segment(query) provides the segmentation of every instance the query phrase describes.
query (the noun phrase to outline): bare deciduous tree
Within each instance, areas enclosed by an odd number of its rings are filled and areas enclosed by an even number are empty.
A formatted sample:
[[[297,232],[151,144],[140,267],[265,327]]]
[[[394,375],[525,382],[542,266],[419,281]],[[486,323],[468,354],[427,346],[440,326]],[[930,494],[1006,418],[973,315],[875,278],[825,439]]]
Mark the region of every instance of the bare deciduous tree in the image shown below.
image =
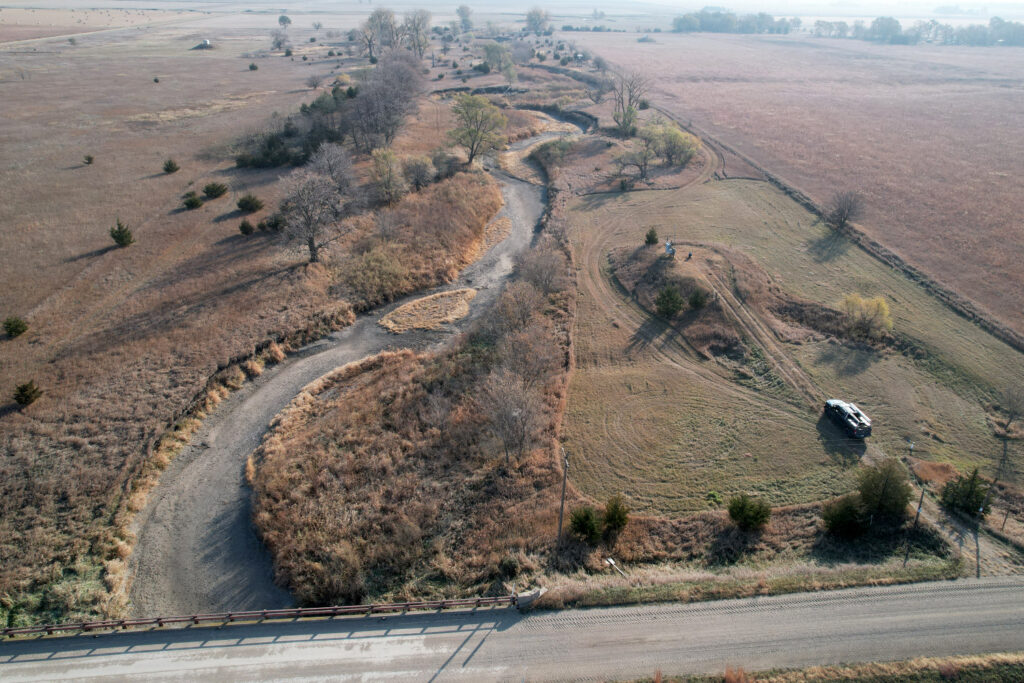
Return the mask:
[[[536,33],[542,32],[547,28],[550,18],[549,13],[542,8],[535,6],[529,10],[526,16],[526,26],[527,30]]]
[[[541,307],[543,300],[541,293],[530,282],[516,281],[507,286],[495,305],[493,315],[494,322],[499,328],[498,335],[502,336],[519,330],[525,327],[534,315]]]
[[[353,167],[351,157],[342,145],[336,143],[324,142],[320,146],[310,159],[308,166],[310,170],[330,178],[334,183],[339,193],[347,193],[353,183]]]
[[[862,197],[858,192],[844,191],[834,194],[826,208],[825,220],[834,228],[840,230],[846,227],[850,221],[856,220],[862,212]]]
[[[645,97],[650,86],[650,78],[639,72],[633,72],[629,74],[616,76],[612,83],[612,93],[614,100],[614,107],[613,118],[621,135],[626,136],[632,135],[635,130],[641,100]]]
[[[367,152],[379,147],[390,145],[404,124],[407,116],[415,110],[417,97],[423,86],[419,63],[414,56],[406,52],[394,52],[384,58],[361,87],[346,112],[346,123],[358,149]]]
[[[519,332],[505,338],[499,347],[499,354],[502,360],[502,365],[520,377],[528,388],[541,387],[545,384],[559,365],[564,362],[564,357],[554,340],[554,331],[549,321],[541,318]]]
[[[468,31],[473,28],[472,15],[472,10],[466,5],[460,5],[456,11],[459,18],[459,27],[464,31]]]
[[[520,277],[545,295],[563,289],[566,285],[566,265],[565,258],[561,253],[549,248],[539,248],[530,250],[522,256],[518,264],[518,273]]]
[[[417,9],[406,13],[401,28],[402,38],[406,44],[421,60],[430,42],[430,33],[431,14],[423,9]]]
[[[484,383],[478,401],[479,407],[485,416],[490,428],[502,442],[504,448],[506,466],[510,463],[511,455],[522,456],[529,447],[540,425],[540,416],[542,408],[542,401],[538,392],[528,386],[521,377],[507,369],[502,369],[491,374]]]
[[[312,89],[318,89],[324,80],[324,76],[319,74],[313,74],[306,78],[305,84]]]
[[[285,198],[282,202],[281,209],[285,224],[284,234],[290,239],[304,242],[308,250],[310,263],[318,262],[326,233],[330,224],[340,215],[340,196],[333,180],[321,174],[300,170],[291,175],[287,180]]]

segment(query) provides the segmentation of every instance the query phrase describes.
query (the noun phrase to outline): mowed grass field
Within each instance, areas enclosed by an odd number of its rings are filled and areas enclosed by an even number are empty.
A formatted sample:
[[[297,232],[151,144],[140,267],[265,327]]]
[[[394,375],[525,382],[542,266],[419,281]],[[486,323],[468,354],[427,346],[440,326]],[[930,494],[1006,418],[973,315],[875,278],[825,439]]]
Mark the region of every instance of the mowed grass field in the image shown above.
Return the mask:
[[[637,43],[637,34],[562,34],[564,38],[601,55],[624,70],[640,69],[652,76],[651,102],[730,144],[822,204],[838,189],[863,192],[867,208],[860,225],[871,235],[940,282],[981,305],[1018,332],[1024,332],[1024,235],[1019,218],[1024,202],[1019,180],[1024,171],[1024,159],[1018,152],[1024,109],[1024,53],[1021,49],[932,46],[882,46],[861,41],[784,37],[658,34],[654,43]]]
[[[572,381],[566,419],[566,444],[573,456],[572,477],[581,490],[600,499],[622,492],[639,512],[674,514],[716,506],[712,491],[724,499],[741,491],[763,496],[774,505],[808,502],[851,490],[855,464],[863,453],[871,457],[906,454],[907,439],[915,441],[917,455],[965,468],[977,464],[990,473],[1000,451],[983,406],[990,395],[1011,383],[1024,381],[1024,356],[940,304],[919,286],[819,224],[812,215],[765,181],[731,180],[694,184],[677,191],[650,191],[577,197],[570,206],[570,233],[577,253],[581,296],[575,338],[578,366]],[[701,360],[681,343],[671,329],[638,308],[611,280],[606,255],[616,247],[640,245],[649,226],[663,239],[671,237],[685,254],[687,243],[719,246],[746,254],[766,270],[785,293],[837,308],[846,293],[886,297],[893,312],[896,333],[907,336],[923,352],[917,360],[896,352],[858,350],[826,340],[780,345],[822,393],[857,401],[875,421],[875,431],[866,450],[848,441],[828,424],[819,423],[820,407],[768,387],[741,385],[715,360]]]

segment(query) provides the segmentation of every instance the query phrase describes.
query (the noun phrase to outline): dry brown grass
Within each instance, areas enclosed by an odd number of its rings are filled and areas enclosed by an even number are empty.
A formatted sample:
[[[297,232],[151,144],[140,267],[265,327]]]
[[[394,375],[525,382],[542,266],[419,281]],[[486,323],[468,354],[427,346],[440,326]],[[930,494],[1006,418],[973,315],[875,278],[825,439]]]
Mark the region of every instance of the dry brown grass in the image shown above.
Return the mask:
[[[506,580],[534,575],[550,547],[560,481],[550,445],[564,396],[565,352],[560,365],[548,367],[538,385],[544,388],[543,431],[534,448],[505,467],[500,443],[488,432],[475,398],[501,353],[489,335],[494,326],[483,323],[450,350],[436,356],[402,352],[381,354],[340,369],[307,387],[275,423],[247,469],[256,493],[254,520],[274,558],[277,579],[306,604],[507,592]],[[547,345],[566,348],[565,305],[559,305],[546,316],[556,321],[536,328],[547,331]]]
[[[1019,54],[1006,50],[918,46],[912,50],[853,41],[702,35],[665,35],[653,44],[637,44],[632,34],[581,34],[579,42],[623,67],[644,69],[658,63],[651,100],[734,146],[822,204],[837,190],[856,189],[865,195],[866,211],[862,223],[871,235],[937,279],[979,303],[1021,333],[1024,322],[1019,302],[1024,294],[1024,242],[1014,236],[1023,201],[1016,180],[1024,171],[1020,155],[1015,154],[1019,129],[1014,122],[1024,117],[1022,101],[1007,94],[1022,83]]]
[[[476,289],[466,288],[430,295],[405,304],[380,319],[379,324],[393,333],[399,334],[415,329],[432,330],[465,317],[469,311],[469,302],[476,296]]]
[[[103,586],[118,588],[123,550],[132,542],[127,522],[204,413],[230,391],[290,349],[351,320],[351,308],[337,293],[338,264],[348,257],[351,241],[334,244],[328,265],[305,265],[300,251],[284,249],[269,235],[240,236],[234,198],[252,190],[271,208],[277,203],[280,170],[248,171],[234,169],[230,143],[242,134],[265,127],[272,111],[291,112],[312,95],[299,86],[308,74],[299,60],[261,59],[255,73],[237,55],[266,48],[266,26],[244,18],[254,29],[231,28],[213,51],[191,52],[199,25],[225,31],[225,18],[189,13],[197,22],[137,33],[110,31],[81,38],[75,47],[54,38],[54,50],[8,55],[0,69],[5,95],[0,101],[5,149],[0,170],[6,200],[0,203],[0,259],[6,311],[29,320],[29,332],[4,344],[0,389],[7,398],[0,415],[0,594],[8,595],[0,619],[12,608],[21,619],[88,618],[119,611],[119,601]],[[479,247],[486,223],[500,204],[500,192],[484,177],[465,177],[443,183],[408,198],[397,210],[430,230],[405,230],[399,247],[412,253],[403,292],[449,279]],[[229,183],[233,196],[208,202],[196,211],[179,212],[181,192],[214,181]],[[14,385],[33,377],[46,394],[28,409],[15,411],[8,401]],[[127,249],[113,249],[107,231],[117,215],[132,228],[137,242]],[[162,174],[160,165],[170,155],[182,166],[178,174]],[[322,58],[327,47],[307,48],[313,60]],[[93,165],[81,164],[85,154],[95,155]],[[132,83],[132,98],[125,99],[125,83]],[[456,206],[453,214],[443,213],[449,200]]]

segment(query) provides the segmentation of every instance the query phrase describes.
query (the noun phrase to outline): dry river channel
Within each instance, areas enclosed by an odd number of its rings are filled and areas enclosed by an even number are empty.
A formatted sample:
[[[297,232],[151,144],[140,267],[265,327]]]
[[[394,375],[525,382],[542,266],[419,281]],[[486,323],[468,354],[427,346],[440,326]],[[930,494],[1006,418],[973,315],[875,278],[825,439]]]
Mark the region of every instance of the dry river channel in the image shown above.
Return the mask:
[[[507,217],[512,223],[509,235],[466,269],[454,283],[411,296],[357,317],[355,323],[303,348],[223,401],[164,473],[133,525],[138,541],[130,559],[130,612],[135,617],[287,607],[294,603],[289,593],[274,584],[271,559],[251,524],[251,491],[244,479],[245,458],[258,446],[270,423],[308,383],[342,365],[385,350],[404,348],[423,350],[440,348],[492,305],[511,274],[516,257],[529,247],[547,201],[545,188],[491,170],[503,189],[504,205],[496,218]],[[425,295],[462,287],[478,289],[467,317],[438,331],[415,331],[396,336],[380,327],[376,321],[398,306]],[[517,142],[511,149],[524,149],[554,135],[548,134]]]

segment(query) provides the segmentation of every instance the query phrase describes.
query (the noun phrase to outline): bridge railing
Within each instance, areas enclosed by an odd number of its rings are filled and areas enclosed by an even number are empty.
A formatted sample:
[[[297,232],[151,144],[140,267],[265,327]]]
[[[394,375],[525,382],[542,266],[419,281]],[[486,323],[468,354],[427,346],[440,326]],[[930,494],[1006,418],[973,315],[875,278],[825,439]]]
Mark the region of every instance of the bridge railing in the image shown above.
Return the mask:
[[[396,613],[419,610],[438,610],[506,605],[517,606],[517,599],[514,594],[506,596],[374,604],[321,607],[256,610],[143,618],[102,620],[94,621],[22,627],[9,627],[0,629],[0,637],[69,632],[87,632],[97,630],[122,629],[179,624],[198,624],[212,622],[228,623],[238,621],[276,620],[353,615],[366,615]]]

